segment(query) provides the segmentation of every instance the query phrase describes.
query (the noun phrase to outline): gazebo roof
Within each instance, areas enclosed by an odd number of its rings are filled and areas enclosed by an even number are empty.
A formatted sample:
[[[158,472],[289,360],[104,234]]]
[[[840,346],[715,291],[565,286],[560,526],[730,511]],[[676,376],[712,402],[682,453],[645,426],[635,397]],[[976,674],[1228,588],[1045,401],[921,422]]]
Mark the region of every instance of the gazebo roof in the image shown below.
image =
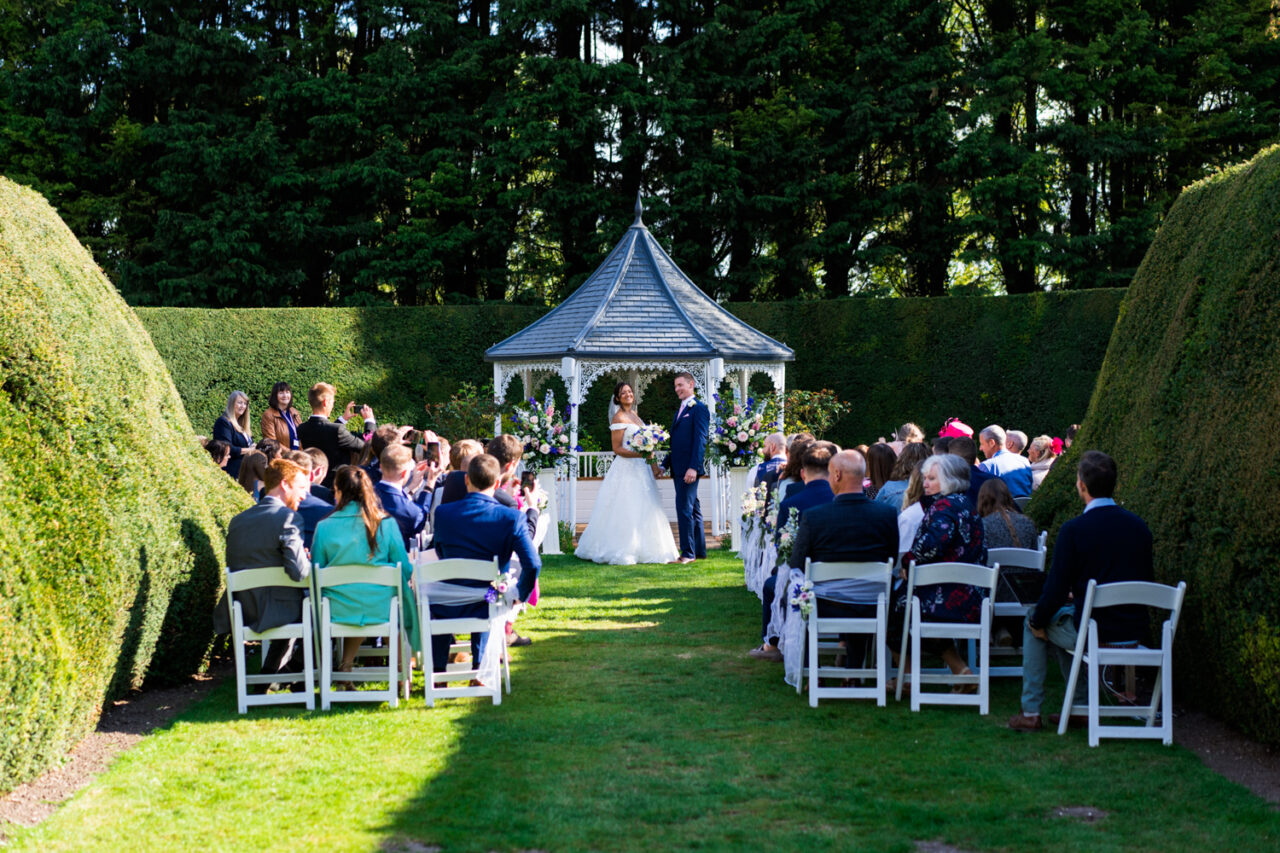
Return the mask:
[[[642,206],[637,199],[636,220],[599,268],[565,301],[531,325],[485,351],[485,360],[493,362],[570,357],[581,358],[642,359],[723,358],[727,360],[777,362],[794,360],[794,351],[735,317],[700,290],[673,262],[641,221]]]

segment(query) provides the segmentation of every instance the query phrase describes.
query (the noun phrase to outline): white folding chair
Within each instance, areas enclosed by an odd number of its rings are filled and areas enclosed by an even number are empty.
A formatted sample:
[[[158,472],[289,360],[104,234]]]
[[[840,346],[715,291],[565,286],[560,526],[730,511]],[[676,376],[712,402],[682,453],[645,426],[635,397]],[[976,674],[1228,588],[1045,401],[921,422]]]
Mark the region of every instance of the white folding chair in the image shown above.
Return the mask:
[[[436,698],[491,697],[494,705],[501,704],[504,673],[508,693],[510,689],[504,638],[507,606],[497,602],[489,603],[487,616],[443,619],[431,617],[428,584],[461,580],[496,581],[499,577],[498,560],[494,560],[450,559],[421,563],[416,567],[415,582],[419,599],[420,646],[423,663],[426,705],[432,708]],[[472,659],[471,665],[451,664],[446,672],[433,672],[431,637],[444,634],[470,634],[476,632],[489,632],[489,642],[480,665]],[[478,680],[482,685],[457,687],[445,686],[451,682]]]
[[[900,699],[903,681],[911,681],[911,711],[918,711],[922,703],[954,705],[977,705],[982,715],[989,713],[990,635],[992,615],[991,595],[998,577],[999,565],[988,567],[976,564],[947,562],[922,565],[911,565],[908,577],[907,601],[908,617],[904,632],[900,664],[905,660],[908,643],[910,639],[910,672],[905,673],[900,665],[896,697]],[[921,607],[915,588],[953,582],[986,589],[987,593],[980,606],[980,619],[978,623],[924,622],[921,617]],[[921,671],[921,649],[923,640],[929,638],[977,640],[979,652],[979,665],[977,674],[957,675],[945,670],[925,672]],[[965,685],[978,684],[977,694],[951,693],[927,693],[921,689],[922,684]]]
[[[328,566],[314,570],[316,596],[320,610],[319,620],[321,661],[320,693],[322,710],[329,710],[332,701],[363,702],[388,702],[392,708],[397,707],[402,680],[407,680],[407,664],[403,650],[402,634],[403,614],[401,595],[401,566],[369,565],[352,564]],[[387,622],[361,625],[337,623],[332,621],[330,600],[324,594],[325,590],[353,583],[388,587],[392,594]],[[336,673],[340,681],[357,683],[386,682],[385,690],[333,690],[333,668],[334,640],[350,637],[379,637],[386,637],[386,648],[366,650],[379,658],[386,657],[386,666],[358,666],[361,656],[357,655],[356,664],[350,672]]]
[[[871,582],[883,587],[877,596],[875,617],[823,617],[820,612],[821,604],[815,600],[807,625],[809,704],[816,708],[820,698],[874,698],[880,707],[886,704],[886,666],[888,598],[891,584],[894,559],[883,562],[813,562],[806,557],[805,579],[814,584],[827,581],[856,580]],[[873,638],[874,668],[861,666],[823,667],[819,664],[820,647],[819,638],[820,634],[867,634]],[[873,687],[821,687],[818,681],[822,678],[875,678]]]
[[[1172,745],[1172,663],[1173,643],[1186,588],[1185,580],[1175,587],[1149,582],[1119,582],[1100,585],[1090,579],[1081,616],[1080,626],[1059,724],[1059,734],[1066,733],[1071,714],[1087,713],[1088,719],[1089,746],[1096,747],[1102,737],[1161,739],[1164,745]],[[1152,649],[1138,644],[1112,647],[1100,645],[1094,610],[1123,605],[1134,605],[1169,610],[1169,617],[1163,622],[1160,647]],[[1152,666],[1158,669],[1149,706],[1128,705],[1100,706],[1101,673],[1103,666]],[[1081,666],[1088,667],[1089,697],[1087,706],[1072,705]],[[1146,724],[1141,727],[1129,725],[1101,725],[1100,717],[1119,717],[1136,718],[1144,716]]]
[[[245,714],[249,706],[264,706],[302,703],[309,711],[314,709],[315,676],[313,650],[313,613],[307,601],[302,603],[300,621],[259,632],[252,631],[244,626],[242,606],[234,597],[235,593],[267,587],[284,587],[309,589],[309,580],[293,581],[282,566],[224,571],[231,626],[231,642],[235,663],[238,713]],[[303,673],[260,674],[248,675],[246,669],[244,642],[258,640],[265,647],[270,640],[300,640],[304,657]],[[302,693],[248,694],[248,686],[276,683],[292,683],[302,681],[305,688]]]
[[[1013,569],[1026,569],[1044,572],[1047,554],[1047,531],[1040,531],[1035,548],[988,548],[987,566],[999,565],[1004,572]],[[993,618],[1008,617],[1024,619],[1032,603],[1018,601],[997,601],[993,595]],[[1022,677],[1021,665],[991,666],[990,673],[992,677]],[[992,653],[1020,654],[1020,647],[1010,648],[993,647]],[[974,645],[970,642],[970,657],[973,658]],[[1016,634],[1019,643],[1021,635]]]

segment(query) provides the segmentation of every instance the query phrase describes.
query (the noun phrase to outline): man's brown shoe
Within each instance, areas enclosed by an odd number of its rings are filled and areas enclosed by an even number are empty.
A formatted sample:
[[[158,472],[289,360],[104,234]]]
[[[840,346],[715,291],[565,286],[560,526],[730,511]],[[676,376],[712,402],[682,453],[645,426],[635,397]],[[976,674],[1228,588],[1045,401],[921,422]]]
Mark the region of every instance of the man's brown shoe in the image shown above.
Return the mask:
[[[1042,730],[1043,726],[1042,720],[1040,715],[1029,716],[1022,713],[1018,713],[1010,717],[1007,724],[1008,727],[1016,731],[1029,732]]]

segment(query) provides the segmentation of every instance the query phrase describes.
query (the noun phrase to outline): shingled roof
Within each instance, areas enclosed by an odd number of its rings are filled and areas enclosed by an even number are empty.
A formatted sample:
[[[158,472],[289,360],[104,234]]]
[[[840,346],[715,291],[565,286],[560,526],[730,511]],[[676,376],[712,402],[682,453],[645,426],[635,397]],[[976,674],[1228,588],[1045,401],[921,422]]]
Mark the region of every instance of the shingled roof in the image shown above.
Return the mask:
[[[700,290],[671,260],[642,222],[642,207],[637,199],[636,220],[599,268],[564,302],[531,325],[485,351],[485,360],[493,362],[569,356],[580,358],[663,359],[719,357],[736,361],[792,361],[794,351],[735,317]]]

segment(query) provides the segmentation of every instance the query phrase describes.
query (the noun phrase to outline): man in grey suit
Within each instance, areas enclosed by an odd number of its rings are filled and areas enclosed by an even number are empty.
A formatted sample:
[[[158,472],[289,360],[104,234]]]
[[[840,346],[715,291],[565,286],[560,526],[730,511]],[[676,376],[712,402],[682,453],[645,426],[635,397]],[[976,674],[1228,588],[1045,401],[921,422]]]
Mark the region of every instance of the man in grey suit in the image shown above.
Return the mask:
[[[264,493],[257,505],[235,516],[229,524],[226,539],[226,565],[230,571],[278,566],[283,566],[290,578],[300,581],[310,576],[311,563],[304,549],[300,518],[295,513],[301,501],[309,492],[309,475],[300,465],[286,458],[278,458],[270,463],[264,474]],[[300,621],[306,590],[286,587],[266,587],[235,594],[241,605],[246,627],[257,632]],[[291,662],[295,641],[273,641],[262,669],[264,674],[300,671],[300,660]],[[225,594],[215,613],[215,631],[229,634],[230,622]]]

